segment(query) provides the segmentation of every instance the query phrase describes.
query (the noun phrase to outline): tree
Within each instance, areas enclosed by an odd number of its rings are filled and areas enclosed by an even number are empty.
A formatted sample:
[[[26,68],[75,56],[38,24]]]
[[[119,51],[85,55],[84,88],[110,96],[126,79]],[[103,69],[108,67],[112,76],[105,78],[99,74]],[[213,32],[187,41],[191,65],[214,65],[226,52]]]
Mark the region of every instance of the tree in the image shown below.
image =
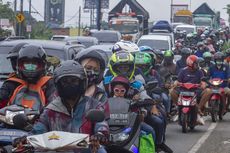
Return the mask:
[[[34,39],[50,39],[52,36],[52,31],[48,28],[46,27],[44,22],[42,21],[40,21],[38,22],[32,26],[33,29],[31,34],[31,38]]]
[[[230,4],[228,4],[226,10],[227,8],[227,14],[229,15],[229,19],[228,20],[230,24]]]
[[[0,1],[0,10],[1,14],[0,12],[0,18],[2,18],[9,19],[11,23],[12,22],[15,20],[15,16],[14,12],[10,7],[10,2],[8,2],[5,4],[4,5],[2,1]]]

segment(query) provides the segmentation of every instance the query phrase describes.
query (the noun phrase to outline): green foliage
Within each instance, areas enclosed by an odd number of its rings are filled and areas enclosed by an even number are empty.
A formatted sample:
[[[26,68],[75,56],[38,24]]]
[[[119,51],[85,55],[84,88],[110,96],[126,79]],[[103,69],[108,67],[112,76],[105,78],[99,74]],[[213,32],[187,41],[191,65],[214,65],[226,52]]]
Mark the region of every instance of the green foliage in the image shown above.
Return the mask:
[[[14,12],[10,7],[10,2],[8,2],[5,4],[4,5],[2,1],[0,1],[0,10],[1,14],[0,12],[0,18],[5,18],[10,20],[11,22],[15,20],[15,16]]]
[[[51,38],[52,36],[52,31],[48,28],[46,27],[44,22],[40,21],[38,22],[32,26],[32,30],[31,37],[33,39],[47,39],[47,40]]]

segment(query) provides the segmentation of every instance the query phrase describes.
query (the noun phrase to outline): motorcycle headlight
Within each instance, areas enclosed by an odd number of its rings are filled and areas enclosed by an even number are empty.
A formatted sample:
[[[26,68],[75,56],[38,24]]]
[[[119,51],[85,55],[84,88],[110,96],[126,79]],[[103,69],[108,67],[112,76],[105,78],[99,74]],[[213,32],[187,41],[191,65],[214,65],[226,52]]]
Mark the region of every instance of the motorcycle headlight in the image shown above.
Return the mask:
[[[212,84],[215,86],[217,86],[221,84],[221,81],[217,80],[219,81],[212,81]]]
[[[114,141],[117,142],[121,142],[127,140],[129,136],[129,134],[121,132],[122,133],[115,134],[113,137]]]
[[[8,123],[6,124],[13,125],[13,117],[17,115],[18,114],[23,114],[24,112],[25,111],[20,111],[14,112],[7,110],[6,109],[5,122]]]

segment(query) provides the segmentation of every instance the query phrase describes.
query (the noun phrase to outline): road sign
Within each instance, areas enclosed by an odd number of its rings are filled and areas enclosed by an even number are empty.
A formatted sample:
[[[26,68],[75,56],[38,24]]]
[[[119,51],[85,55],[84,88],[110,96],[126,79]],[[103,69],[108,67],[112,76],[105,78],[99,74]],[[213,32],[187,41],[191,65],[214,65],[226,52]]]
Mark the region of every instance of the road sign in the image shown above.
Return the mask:
[[[17,20],[19,23],[23,22],[25,18],[23,14],[22,13],[18,13],[16,16]]]
[[[26,28],[26,32],[32,32],[32,26],[31,25],[27,25]]]

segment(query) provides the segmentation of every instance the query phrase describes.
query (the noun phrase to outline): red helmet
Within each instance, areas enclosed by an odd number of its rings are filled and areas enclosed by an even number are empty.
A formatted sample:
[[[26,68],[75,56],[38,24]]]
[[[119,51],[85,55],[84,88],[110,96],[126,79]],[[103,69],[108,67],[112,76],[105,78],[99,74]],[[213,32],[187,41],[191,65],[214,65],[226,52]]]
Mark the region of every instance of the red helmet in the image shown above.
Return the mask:
[[[187,66],[193,69],[194,69],[196,64],[198,64],[198,57],[195,55],[191,55],[187,58],[186,62]]]
[[[130,86],[130,84],[129,79],[124,76],[117,76],[114,78],[113,79],[110,84],[110,89],[111,95],[115,94],[113,92],[113,88],[116,86],[114,85],[120,84],[124,85],[124,86],[127,92],[129,90]]]

